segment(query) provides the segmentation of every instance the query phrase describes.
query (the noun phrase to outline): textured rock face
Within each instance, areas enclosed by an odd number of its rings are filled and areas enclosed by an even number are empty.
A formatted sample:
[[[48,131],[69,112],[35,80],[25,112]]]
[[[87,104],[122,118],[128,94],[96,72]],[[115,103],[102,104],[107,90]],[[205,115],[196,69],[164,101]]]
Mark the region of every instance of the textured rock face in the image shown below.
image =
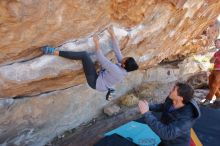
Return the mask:
[[[99,0],[95,1],[91,0],[64,0],[49,1],[45,0],[14,0],[12,1],[0,0],[0,98],[3,98],[0,103],[1,114],[0,123],[0,143],[3,145],[42,145],[57,134],[74,127],[100,113],[102,107],[107,104],[104,99],[105,94],[93,91],[87,86],[80,61],[73,61],[59,57],[42,55],[40,49],[42,45],[50,44],[57,47],[61,50],[70,50],[74,51],[85,50],[91,53],[94,48],[94,45],[91,39],[92,34],[97,33],[99,34],[103,52],[111,59],[114,57],[111,51],[111,46],[109,42],[109,35],[105,30],[108,25],[114,23],[114,28],[124,56],[134,56],[140,65],[141,70],[130,74],[123,83],[117,86],[118,97],[124,94],[128,91],[143,82],[153,82],[162,81],[163,85],[168,82],[172,82],[179,78],[179,72],[181,76],[193,72],[192,70],[183,72],[176,68],[169,69],[163,68],[154,68],[144,73],[144,69],[150,68],[165,59],[188,54],[196,52],[203,51],[212,43],[212,39],[216,38],[219,24],[214,22],[220,12],[220,1],[216,0],[136,0]],[[27,98],[16,100],[5,98],[28,96]],[[93,60],[97,59],[92,54]],[[214,24],[209,28],[210,24]]]
[[[44,0],[23,0],[19,1],[15,0],[16,1],[0,1],[0,10],[1,16],[0,21],[1,27],[0,34],[1,38],[0,45],[1,55],[0,64],[8,63],[20,60],[25,60],[34,57],[38,56],[40,53],[38,47],[47,44],[57,45],[67,40],[72,39],[83,37],[104,26],[109,23],[110,17],[108,17],[108,1],[101,0],[95,1],[86,1],[80,0],[68,1],[58,0],[54,1]]]
[[[46,144],[51,139],[65,131],[73,128],[80,125],[81,123],[86,122],[90,120],[95,117],[103,111],[103,107],[109,103],[105,99],[105,93],[97,92],[90,88],[85,84],[83,84],[78,86],[62,90],[36,96],[13,100],[14,99],[0,100],[0,116],[1,114],[0,123],[0,145],[15,146],[42,146]],[[122,96],[128,91],[132,89],[141,84],[143,76],[143,72],[138,71],[133,74],[130,74],[125,81],[117,86],[116,98]]]

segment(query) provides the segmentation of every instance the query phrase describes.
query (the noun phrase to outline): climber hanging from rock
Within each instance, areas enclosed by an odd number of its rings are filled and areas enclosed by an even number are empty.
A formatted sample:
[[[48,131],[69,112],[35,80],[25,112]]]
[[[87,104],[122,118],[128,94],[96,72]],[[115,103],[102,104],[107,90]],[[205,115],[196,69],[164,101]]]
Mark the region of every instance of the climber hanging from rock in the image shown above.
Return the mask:
[[[124,59],[119,48],[118,41],[117,43],[116,38],[112,27],[111,25],[108,29],[109,35],[110,33],[114,53],[115,53],[118,62],[119,63],[115,64],[106,58],[103,54],[100,48],[99,39],[97,35],[93,35],[93,40],[95,44],[96,51],[96,56],[99,63],[101,64],[102,69],[98,74],[96,71],[95,65],[86,51],[77,52],[67,51],[60,51],[55,49],[55,48],[47,46],[43,47],[42,50],[44,54],[55,55],[70,59],[79,60],[81,60],[87,81],[88,85],[92,88],[99,91],[103,92],[108,91],[106,95],[106,100],[111,100],[112,96],[113,95],[115,90],[113,88],[114,85],[124,80],[124,79],[127,74],[127,72],[133,71],[138,69],[138,66],[136,62],[133,57],[125,57]]]

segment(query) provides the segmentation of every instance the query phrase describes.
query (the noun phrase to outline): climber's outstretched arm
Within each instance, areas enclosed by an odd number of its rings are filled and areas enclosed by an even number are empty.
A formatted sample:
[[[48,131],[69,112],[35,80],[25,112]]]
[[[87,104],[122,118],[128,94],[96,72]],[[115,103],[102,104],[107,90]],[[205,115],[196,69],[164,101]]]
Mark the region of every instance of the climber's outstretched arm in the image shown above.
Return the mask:
[[[110,35],[112,43],[113,49],[114,52],[116,56],[119,63],[121,63],[123,58],[122,53],[121,53],[119,45],[117,40],[112,26],[111,25],[108,29],[108,31]]]
[[[99,63],[101,64],[102,68],[103,68],[109,71],[110,72],[115,72],[113,71],[117,70],[117,66],[107,58],[105,57],[100,49],[99,39],[97,35],[94,35],[93,38],[94,44],[95,42],[96,52],[96,56]]]

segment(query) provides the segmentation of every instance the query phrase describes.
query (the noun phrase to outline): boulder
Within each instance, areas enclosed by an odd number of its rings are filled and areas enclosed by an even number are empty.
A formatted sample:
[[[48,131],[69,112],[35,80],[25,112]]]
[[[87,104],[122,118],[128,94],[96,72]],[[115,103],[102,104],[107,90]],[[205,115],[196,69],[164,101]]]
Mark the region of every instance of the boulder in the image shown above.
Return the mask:
[[[114,104],[113,105],[109,105],[105,107],[104,108],[104,113],[109,116],[112,116],[117,114],[118,112],[119,114],[120,108],[118,105]]]
[[[151,97],[150,101],[154,101],[154,96],[161,97],[162,101],[167,95],[174,82],[179,79],[179,67],[170,68],[166,67],[158,68],[151,68],[156,66],[163,60],[172,56],[186,56],[193,53],[203,52],[213,43],[210,40],[209,33],[215,40],[215,35],[209,29],[208,33],[204,33],[210,25],[214,23],[220,12],[220,1],[216,0],[186,0],[181,1],[171,0],[106,0],[88,1],[78,0],[70,1],[56,0],[52,1],[40,0],[19,0],[8,1],[4,0],[0,2],[0,38],[0,110],[0,145],[31,146],[39,146],[44,145],[53,138],[65,131],[76,127],[82,123],[88,121],[102,113],[103,107],[108,104],[105,100],[105,93],[96,92],[88,87],[80,61],[75,61],[53,56],[46,55],[42,55],[41,47],[48,44],[54,46],[60,50],[83,51],[88,51],[91,55],[93,61],[95,62],[94,51],[94,45],[92,41],[92,35],[96,33],[100,36],[100,41],[103,53],[110,59],[115,60],[111,47],[109,36],[106,29],[110,24],[114,26],[114,30],[124,56],[133,56],[138,62],[141,70],[130,73],[124,81],[116,86],[117,98],[131,90],[142,84],[146,85],[146,91],[143,96]],[[184,76],[189,73],[185,71]],[[162,86],[158,85],[162,82]],[[18,99],[11,99],[14,97]]]

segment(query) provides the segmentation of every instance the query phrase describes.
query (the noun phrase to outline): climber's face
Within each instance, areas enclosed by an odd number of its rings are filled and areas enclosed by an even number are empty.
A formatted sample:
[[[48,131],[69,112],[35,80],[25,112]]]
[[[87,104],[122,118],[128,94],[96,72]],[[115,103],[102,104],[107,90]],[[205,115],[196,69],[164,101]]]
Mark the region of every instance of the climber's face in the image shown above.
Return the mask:
[[[216,48],[218,48],[219,50],[220,46],[220,40],[216,40],[215,43]]]
[[[179,87],[175,85],[171,91],[170,90],[169,98],[174,102],[183,102],[183,97],[182,97],[178,95],[178,91],[177,91]]]
[[[124,69],[126,61],[128,58],[129,57],[127,57],[123,58],[122,61],[121,65]]]

